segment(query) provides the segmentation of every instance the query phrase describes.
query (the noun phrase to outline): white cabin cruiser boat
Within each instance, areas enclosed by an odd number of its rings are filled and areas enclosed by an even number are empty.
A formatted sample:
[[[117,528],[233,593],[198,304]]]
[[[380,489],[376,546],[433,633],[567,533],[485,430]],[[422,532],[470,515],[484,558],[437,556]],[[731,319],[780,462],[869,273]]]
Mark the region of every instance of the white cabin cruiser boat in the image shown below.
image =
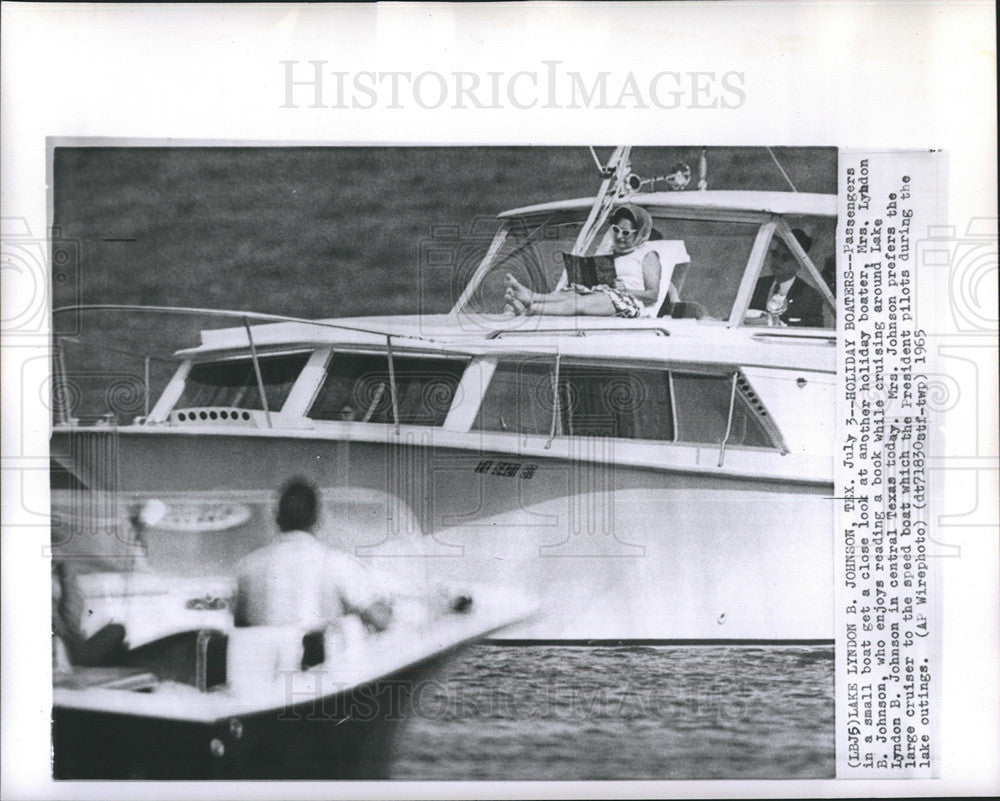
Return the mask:
[[[652,190],[629,171],[628,148],[616,149],[598,195],[507,210],[448,314],[308,320],[229,311],[230,327],[204,329],[198,343],[177,352],[178,368],[147,416],[86,426],[65,419],[53,429],[54,501],[94,507],[137,495],[162,499],[172,512],[149,536],[151,554],[166,554],[180,571],[221,570],[260,543],[272,525],[264,499],[288,475],[303,473],[321,488],[332,528],[324,536],[375,564],[419,572],[437,581],[492,582],[540,598],[541,614],[506,637],[535,642],[832,642],[832,565],[835,342],[833,297],[816,265],[835,252],[837,196],[789,192]],[[517,316],[504,313],[504,277],[508,272],[537,291],[552,291],[567,283],[563,254],[592,255],[606,252],[611,209],[624,202],[645,208],[654,220],[653,242],[682,243],[690,262],[671,264],[675,293],[654,316],[641,318]],[[749,309],[773,239],[782,240],[799,263],[799,275],[826,303],[823,326],[784,326],[777,315]],[[428,255],[458,266],[468,261],[469,238],[456,233],[430,242]],[[807,254],[792,229],[805,230],[814,245]]]

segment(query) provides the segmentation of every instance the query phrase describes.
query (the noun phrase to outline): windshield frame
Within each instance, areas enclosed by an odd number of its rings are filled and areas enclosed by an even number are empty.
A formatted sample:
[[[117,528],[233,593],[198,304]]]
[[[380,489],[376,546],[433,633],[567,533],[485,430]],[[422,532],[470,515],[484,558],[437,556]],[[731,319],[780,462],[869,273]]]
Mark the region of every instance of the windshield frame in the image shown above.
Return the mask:
[[[745,321],[756,284],[762,274],[771,243],[776,237],[785,244],[794,257],[800,269],[805,271],[806,275],[800,277],[821,295],[825,307],[833,311],[836,321],[836,300],[815,264],[793,234],[791,228],[783,215],[771,215],[771,220],[760,227],[753,249],[748,259],[748,268],[745,273],[728,322],[729,327],[745,326],[750,327]],[[813,330],[829,331],[834,329],[824,327]],[[836,222],[836,216],[831,218]]]
[[[759,226],[728,316],[718,320],[702,321],[708,324],[722,324],[728,327],[742,327],[756,283],[762,272],[771,240],[776,236],[788,245],[805,276],[805,280],[820,293],[826,306],[836,312],[836,302],[816,266],[791,233],[791,229],[783,215],[760,211],[709,209],[657,204],[643,207],[655,218],[662,217],[710,222],[755,223]],[[531,231],[523,242],[527,245],[550,225],[576,221],[571,218],[577,214],[581,224],[585,221],[588,208],[561,209],[500,218],[501,224],[488,249],[450,313],[455,316],[464,313],[482,314],[465,310],[483,280],[495,266],[497,257],[511,232],[525,230]],[[565,287],[567,277],[564,269],[555,285],[558,289]],[[597,231],[590,250],[600,241],[601,232]]]

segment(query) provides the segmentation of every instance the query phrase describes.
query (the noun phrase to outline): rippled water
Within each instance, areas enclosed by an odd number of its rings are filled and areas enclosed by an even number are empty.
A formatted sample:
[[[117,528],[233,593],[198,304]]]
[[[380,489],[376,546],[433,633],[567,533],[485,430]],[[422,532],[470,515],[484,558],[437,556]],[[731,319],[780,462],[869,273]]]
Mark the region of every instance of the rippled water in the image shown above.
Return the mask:
[[[401,734],[392,775],[398,779],[502,779],[813,778],[834,776],[833,647],[671,646],[592,647],[582,646],[508,646],[483,644],[452,660],[439,675],[421,684],[414,697],[412,717]]]

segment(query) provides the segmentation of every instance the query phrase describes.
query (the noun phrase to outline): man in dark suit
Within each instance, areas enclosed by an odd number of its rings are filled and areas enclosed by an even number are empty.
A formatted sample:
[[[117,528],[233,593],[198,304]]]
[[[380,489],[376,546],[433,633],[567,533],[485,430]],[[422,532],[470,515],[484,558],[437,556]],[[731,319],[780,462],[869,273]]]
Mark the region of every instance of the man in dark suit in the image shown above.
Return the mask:
[[[766,312],[771,311],[787,326],[800,327],[820,327],[824,326],[823,313],[823,300],[818,291],[797,276],[798,263],[786,244],[778,238],[773,238],[768,257],[771,275],[765,275],[758,280],[748,308]],[[811,248],[812,239],[800,229],[793,229],[792,233],[806,252]]]

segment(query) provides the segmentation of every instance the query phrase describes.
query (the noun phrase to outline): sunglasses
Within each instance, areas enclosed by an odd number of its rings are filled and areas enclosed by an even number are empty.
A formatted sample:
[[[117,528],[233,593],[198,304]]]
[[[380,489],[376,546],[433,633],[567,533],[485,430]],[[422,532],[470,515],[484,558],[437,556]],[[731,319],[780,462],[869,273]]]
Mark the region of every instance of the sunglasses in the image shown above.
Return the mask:
[[[636,229],[624,229],[617,225],[612,225],[611,229],[616,236],[631,236],[636,233]]]

